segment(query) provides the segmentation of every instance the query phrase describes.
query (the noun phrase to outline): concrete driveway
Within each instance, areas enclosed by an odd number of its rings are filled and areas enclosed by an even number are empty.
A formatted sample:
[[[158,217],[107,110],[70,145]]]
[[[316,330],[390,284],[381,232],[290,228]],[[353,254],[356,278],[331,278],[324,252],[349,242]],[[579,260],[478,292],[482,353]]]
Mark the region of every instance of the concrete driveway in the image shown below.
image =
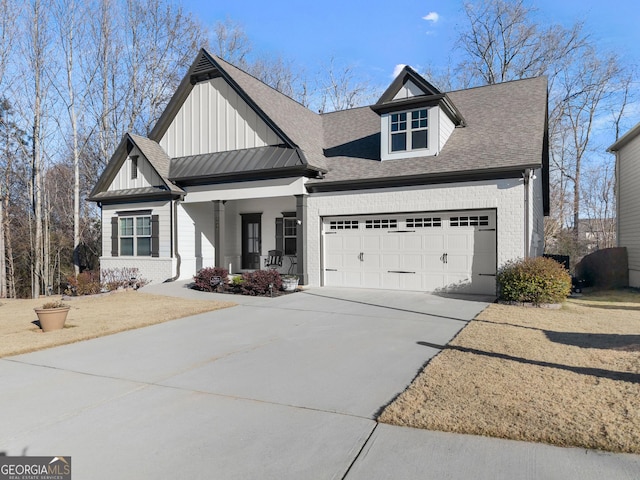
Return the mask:
[[[239,306],[41,352],[0,359],[0,452],[9,455],[72,455],[74,478],[109,479],[181,478],[260,479],[543,478],[635,478],[640,468],[640,456],[619,455],[379,425],[373,420],[377,412],[403,390],[437,350],[420,343],[444,345],[487,304],[477,299],[451,299],[421,293],[312,289],[307,292],[273,299],[238,297]],[[174,284],[147,287],[148,291],[196,298],[205,295]]]

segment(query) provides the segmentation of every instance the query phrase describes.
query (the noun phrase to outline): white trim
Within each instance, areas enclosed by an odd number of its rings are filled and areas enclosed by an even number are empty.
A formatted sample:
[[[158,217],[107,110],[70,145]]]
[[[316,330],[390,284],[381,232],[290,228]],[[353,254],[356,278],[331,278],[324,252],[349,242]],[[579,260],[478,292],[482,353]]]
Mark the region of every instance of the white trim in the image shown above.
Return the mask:
[[[244,199],[282,197],[305,194],[307,193],[305,188],[306,178],[302,177],[294,179],[288,178],[274,179],[249,182],[243,182],[215,185],[185,187],[187,194],[182,203],[195,203],[219,200],[223,201]]]
[[[411,135],[410,122],[411,122],[410,113],[414,111],[426,109],[423,107],[385,113],[381,115],[381,160],[387,160],[431,156],[436,156],[439,152],[439,139],[440,117],[439,113],[440,107],[426,107],[428,113],[427,122],[428,140],[428,148],[424,149],[408,150],[391,152],[391,114],[407,113],[407,137]]]

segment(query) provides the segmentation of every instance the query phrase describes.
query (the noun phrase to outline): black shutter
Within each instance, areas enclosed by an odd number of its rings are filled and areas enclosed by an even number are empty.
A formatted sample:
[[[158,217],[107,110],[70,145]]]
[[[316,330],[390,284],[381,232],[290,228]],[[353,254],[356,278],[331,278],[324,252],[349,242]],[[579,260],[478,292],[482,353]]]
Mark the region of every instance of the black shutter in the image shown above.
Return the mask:
[[[159,215],[152,215],[151,220],[151,257],[159,257]]]
[[[275,218],[276,246],[276,250],[281,250],[279,251],[284,252],[284,227],[283,218]]]
[[[118,217],[111,217],[111,256],[116,258],[119,254],[119,248],[118,225]]]

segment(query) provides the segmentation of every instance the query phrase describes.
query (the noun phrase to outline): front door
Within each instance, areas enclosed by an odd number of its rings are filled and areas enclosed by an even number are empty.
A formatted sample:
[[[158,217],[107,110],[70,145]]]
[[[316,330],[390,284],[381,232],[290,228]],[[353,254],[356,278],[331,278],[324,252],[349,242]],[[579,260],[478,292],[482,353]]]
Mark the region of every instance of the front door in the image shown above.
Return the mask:
[[[261,239],[261,213],[255,214],[242,214],[242,269],[247,269],[256,270],[260,269]]]

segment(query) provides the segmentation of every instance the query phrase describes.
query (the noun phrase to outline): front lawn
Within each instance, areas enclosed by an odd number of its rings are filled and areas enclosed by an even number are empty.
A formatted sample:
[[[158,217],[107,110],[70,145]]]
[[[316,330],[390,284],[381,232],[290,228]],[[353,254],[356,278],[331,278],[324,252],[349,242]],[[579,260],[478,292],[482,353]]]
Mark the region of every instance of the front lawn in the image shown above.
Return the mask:
[[[598,449],[620,452],[640,453],[640,294],[628,290],[590,294],[578,299],[569,299],[560,310],[554,310],[492,304],[458,334],[458,336],[432,360],[400,396],[381,413],[380,422],[421,428]]]

